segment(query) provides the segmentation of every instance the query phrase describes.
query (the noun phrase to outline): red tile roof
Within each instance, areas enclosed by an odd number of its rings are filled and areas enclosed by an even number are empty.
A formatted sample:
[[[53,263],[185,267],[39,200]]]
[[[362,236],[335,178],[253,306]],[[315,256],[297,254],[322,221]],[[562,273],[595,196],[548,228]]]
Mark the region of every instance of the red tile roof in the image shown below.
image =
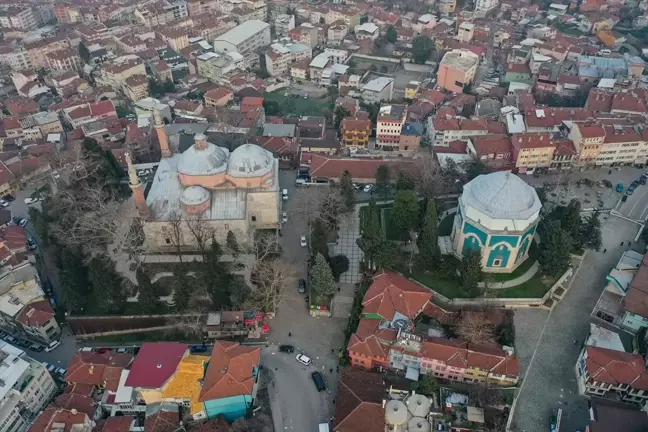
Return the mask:
[[[590,379],[612,385],[625,384],[630,385],[632,388],[641,390],[648,391],[648,374],[643,357],[641,355],[628,353],[594,346],[587,346],[586,349],[587,358],[585,367],[589,375]]]
[[[8,168],[4,163],[0,161],[0,185],[4,185],[8,183],[11,183],[15,181],[15,176]]]
[[[388,165],[393,176],[399,171],[408,171],[413,169],[413,162],[405,160],[370,159],[352,158],[341,158],[325,156],[317,154],[312,154],[311,159],[311,178],[338,178],[345,170],[349,171],[354,179],[374,179],[376,171],[381,165]]]
[[[25,326],[30,327],[41,327],[51,319],[55,314],[48,300],[42,300],[27,304],[20,312],[16,318],[16,320]]]
[[[93,403],[93,400],[91,396],[72,393],[65,393],[58,396],[51,404],[52,406],[69,410],[75,409],[79,412],[84,413],[90,418],[94,418],[94,414],[96,409]]]
[[[188,345],[175,342],[158,342],[156,343],[147,343],[143,344],[131,367],[129,375],[125,384],[132,387],[153,388],[161,388],[171,376],[176,372],[177,366],[188,350]]]
[[[223,87],[219,88],[210,90],[204,94],[204,97],[209,99],[218,101],[219,100],[227,96],[232,94],[233,93],[229,90]]]
[[[507,68],[507,73],[525,73],[530,75],[530,70],[527,64],[521,64],[515,63],[513,64],[509,64]]]
[[[456,140],[451,142],[446,146],[434,146],[433,149],[434,153],[439,154],[461,154],[465,155],[469,153],[467,153],[467,143],[464,141]]]
[[[261,351],[260,347],[253,347],[243,346],[236,342],[216,341],[212,353],[204,380],[200,395],[200,401],[205,401],[243,395],[251,395],[256,377],[257,369],[259,365]]]
[[[560,156],[577,156],[578,152],[572,140],[567,139],[555,140],[556,148],[553,155]]]
[[[611,112],[612,100],[615,94],[609,92],[594,89],[589,92],[585,107],[587,109],[598,112]]]
[[[472,144],[478,156],[483,156],[492,154],[495,155],[502,154],[500,155],[509,154],[512,152],[512,146],[510,136],[503,134],[491,134],[487,135],[471,137]]]
[[[69,410],[53,407],[48,407],[40,414],[29,430],[29,432],[48,432],[61,431],[60,426],[63,425],[66,432],[71,430],[74,425],[89,424],[89,420],[85,413],[79,412],[74,414]],[[56,429],[53,425],[57,425]]]
[[[131,428],[131,425],[136,418],[132,416],[114,416],[104,420],[98,420],[95,427],[94,432],[129,432]]]
[[[611,125],[604,127],[606,136],[604,143],[620,143],[635,142],[642,141],[641,134],[637,132],[631,127],[622,127]]]
[[[145,421],[144,430],[147,432],[177,432],[180,426],[180,416],[179,412],[165,411],[160,410],[156,413],[147,417]]]
[[[70,361],[67,367],[67,372],[65,378],[66,382],[70,383],[87,384],[97,386],[105,386],[106,389],[116,391],[119,384],[119,380],[122,369],[129,365],[132,360],[132,355],[108,351],[104,353],[94,352],[77,352]]]
[[[25,247],[27,240],[27,235],[23,227],[16,225],[11,225],[6,227],[0,228],[0,241],[4,244],[11,250],[22,249]]]
[[[512,146],[519,149],[526,148],[535,148],[554,147],[555,145],[552,139],[552,136],[548,133],[525,133],[521,134],[513,134],[511,140]]]
[[[576,125],[579,129],[582,137],[588,139],[605,137],[606,133],[605,129],[600,125],[596,124],[578,124]]]
[[[380,374],[367,372],[352,368],[347,366],[340,371],[338,390],[335,405],[335,418],[334,431],[339,432],[383,432],[385,428],[385,411],[382,404],[385,393],[383,382]]]
[[[392,320],[396,311],[409,319],[413,319],[424,307],[432,296],[431,292],[394,271],[383,271],[375,276],[373,282],[367,291],[363,299],[363,314],[375,314],[380,316],[385,319]]]
[[[636,314],[645,318],[648,318],[648,254],[645,254],[640,267],[631,282],[628,290],[622,302],[627,311]]]
[[[611,110],[614,111],[620,111],[636,113],[640,114],[646,112],[646,104],[638,97],[634,95],[630,94],[620,93],[616,93],[612,99]]]
[[[5,130],[20,129],[21,129],[21,127],[19,119],[17,116],[13,116],[9,117],[6,117],[3,121],[3,126]]]

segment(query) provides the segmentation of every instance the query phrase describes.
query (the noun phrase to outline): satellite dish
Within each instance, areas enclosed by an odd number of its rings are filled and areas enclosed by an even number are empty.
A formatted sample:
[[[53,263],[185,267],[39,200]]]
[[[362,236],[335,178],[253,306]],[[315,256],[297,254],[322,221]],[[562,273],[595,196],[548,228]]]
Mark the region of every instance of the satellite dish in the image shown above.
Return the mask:
[[[397,319],[392,322],[392,326],[394,329],[405,330],[408,328],[408,321],[404,319]]]

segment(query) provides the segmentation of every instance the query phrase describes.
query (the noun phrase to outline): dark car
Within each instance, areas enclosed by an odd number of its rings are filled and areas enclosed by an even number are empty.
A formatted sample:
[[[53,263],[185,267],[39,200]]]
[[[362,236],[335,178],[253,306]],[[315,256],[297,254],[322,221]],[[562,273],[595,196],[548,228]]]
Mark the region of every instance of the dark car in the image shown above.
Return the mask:
[[[193,353],[205,353],[206,351],[206,346],[204,345],[195,345],[190,348],[190,352]]]
[[[280,345],[279,347],[279,351],[282,352],[289,353],[293,353],[294,351],[294,346],[290,345]]]
[[[298,286],[298,292],[303,294],[306,290],[306,281],[303,279],[299,279]]]
[[[323,377],[319,372],[316,371],[311,373],[311,375],[312,379],[315,384],[318,391],[319,392],[326,390],[326,386]]]
[[[9,202],[15,201],[15,197],[11,195],[7,195],[2,198],[3,199]]]

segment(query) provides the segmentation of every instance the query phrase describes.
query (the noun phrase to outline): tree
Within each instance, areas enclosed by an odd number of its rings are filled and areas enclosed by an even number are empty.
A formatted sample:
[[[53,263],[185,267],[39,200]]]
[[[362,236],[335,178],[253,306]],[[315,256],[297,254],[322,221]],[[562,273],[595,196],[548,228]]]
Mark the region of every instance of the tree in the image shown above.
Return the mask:
[[[295,270],[292,266],[277,258],[258,262],[252,273],[252,278],[255,288],[245,305],[245,310],[251,310],[276,313],[279,306],[286,296],[286,288],[294,289],[295,283]]]
[[[464,293],[471,297],[475,297],[479,292],[478,284],[482,277],[481,251],[478,249],[471,249],[464,251],[460,271],[461,286]]]
[[[317,220],[321,221],[326,232],[330,233],[336,230],[339,216],[347,211],[344,203],[340,194],[332,191],[325,195],[315,193],[311,190],[307,188],[299,188],[295,194],[293,199],[294,213],[299,213],[305,216],[306,219],[311,221],[311,223]]]
[[[538,263],[539,263],[543,274],[557,277],[561,275],[567,270],[570,265],[571,261],[572,239],[568,232],[561,228],[561,222],[558,220],[550,220],[544,226],[542,240],[538,257]]]
[[[347,212],[352,211],[354,206],[354,191],[352,179],[350,172],[346,170],[341,174],[340,181],[340,192],[341,198],[345,206]]]
[[[455,179],[442,169],[432,153],[424,150],[418,157],[414,159],[414,166],[411,172],[413,177],[414,184],[416,185],[416,191],[419,196],[429,199],[435,198],[450,191]]]
[[[173,294],[173,300],[178,311],[183,311],[187,309],[189,305],[189,303],[193,289],[190,281],[188,276],[182,272],[178,272],[178,273],[174,275],[175,288]]]
[[[250,288],[245,282],[243,278],[234,276],[230,280],[229,293],[230,291],[230,303],[233,310],[242,310],[250,297],[252,293]]]
[[[397,228],[402,232],[413,230],[418,227],[419,221],[419,217],[420,207],[415,192],[411,190],[401,190],[396,192],[392,212],[392,219]]]
[[[415,190],[415,185],[412,179],[407,175],[401,171],[399,171],[398,174],[398,178],[396,184],[396,190]]]
[[[331,268],[322,254],[318,254],[315,259],[314,265],[312,266],[311,273],[311,286],[314,292],[321,296],[331,296],[337,291],[337,285]]]
[[[580,201],[576,199],[572,199],[568,205],[564,216],[561,220],[561,228],[567,232],[570,236],[574,242],[578,242],[581,229],[582,222],[581,211],[581,205]]]
[[[601,224],[599,218],[599,212],[597,210],[589,216],[585,217],[584,223],[582,225],[580,235],[580,240],[579,242],[582,247],[599,251],[602,245],[602,241]]]
[[[462,167],[465,174],[465,181],[467,182],[472,180],[482,174],[486,174],[488,172],[488,168],[479,158],[475,157],[470,160],[462,163]]]
[[[388,26],[385,37],[387,41],[393,44],[397,41],[398,33],[396,29],[392,26]]]
[[[375,180],[376,193],[386,199],[388,192],[388,187],[390,180],[390,173],[388,165],[381,165],[376,169]]]
[[[312,229],[310,237],[310,248],[311,256],[314,257],[320,254],[327,258],[328,258],[328,246],[327,235],[325,230],[321,221],[315,220],[312,224]]]
[[[357,67],[357,62],[356,64],[355,60],[351,59],[346,63],[349,68],[353,69]]]
[[[421,35],[414,38],[412,42],[412,53],[414,62],[420,64],[424,64],[430,57],[432,53],[433,49],[433,44],[432,40],[428,36]]]
[[[340,126],[343,119],[351,116],[351,112],[347,109],[340,105],[340,106],[336,107],[334,111],[334,119],[335,117],[334,126],[335,130],[340,130]]]
[[[203,261],[205,260],[207,247],[208,243],[214,238],[215,230],[206,223],[202,216],[193,216],[186,220],[186,224],[191,235],[195,240],[202,257]]]
[[[375,200],[372,197],[362,219],[360,238],[356,240],[359,247],[364,253],[367,265],[371,268],[376,264],[375,259],[378,254],[379,248],[383,245],[384,239],[379,217],[378,209]]]
[[[239,254],[240,252],[240,245],[239,245],[235,235],[230,229],[227,234],[226,241],[226,250],[236,258]]]
[[[84,264],[82,252],[77,248],[71,248],[63,247],[60,254],[59,276],[59,280],[63,293],[63,300],[69,311],[82,311],[87,305],[91,294],[90,289],[90,283],[88,277],[88,270]]]
[[[231,294],[229,290],[230,287],[231,277],[225,263],[221,262],[222,250],[216,239],[212,239],[210,247],[206,254],[202,266],[200,266],[202,278],[202,282],[212,302],[212,306],[216,311],[230,308],[230,298]]]
[[[431,397],[438,392],[439,388],[439,382],[431,375],[427,374],[420,377],[419,381],[412,383],[412,389],[418,393],[426,396]]]
[[[91,259],[88,265],[88,278],[92,288],[92,298],[100,313],[113,313],[118,312],[123,308],[126,298],[126,294],[123,288],[123,277],[116,272],[114,264],[105,257],[96,257]]]
[[[142,266],[139,266],[136,271],[136,278],[138,286],[138,303],[141,309],[146,313],[153,313],[157,311],[160,303],[159,298],[149,276],[143,270]]]
[[[344,255],[337,255],[330,258],[330,265],[335,281],[339,281],[340,276],[344,273],[349,270],[349,259]]]
[[[419,260],[424,269],[431,269],[437,266],[441,255],[438,243],[438,220],[435,201],[431,199],[427,201],[427,206],[421,229],[417,240],[417,244],[419,252]]]
[[[457,335],[461,339],[469,343],[481,344],[488,343],[496,343],[496,339],[493,325],[485,319],[485,315],[483,314],[472,312],[462,312],[461,317],[455,329]]]

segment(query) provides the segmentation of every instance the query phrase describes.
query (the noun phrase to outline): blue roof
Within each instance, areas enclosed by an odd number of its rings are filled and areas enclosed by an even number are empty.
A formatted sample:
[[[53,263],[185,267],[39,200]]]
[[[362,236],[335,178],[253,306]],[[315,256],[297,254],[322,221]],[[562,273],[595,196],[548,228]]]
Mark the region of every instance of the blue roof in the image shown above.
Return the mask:
[[[410,123],[406,123],[403,127],[401,132],[403,135],[414,136],[422,136],[423,132],[423,124],[418,122],[414,122]]]

